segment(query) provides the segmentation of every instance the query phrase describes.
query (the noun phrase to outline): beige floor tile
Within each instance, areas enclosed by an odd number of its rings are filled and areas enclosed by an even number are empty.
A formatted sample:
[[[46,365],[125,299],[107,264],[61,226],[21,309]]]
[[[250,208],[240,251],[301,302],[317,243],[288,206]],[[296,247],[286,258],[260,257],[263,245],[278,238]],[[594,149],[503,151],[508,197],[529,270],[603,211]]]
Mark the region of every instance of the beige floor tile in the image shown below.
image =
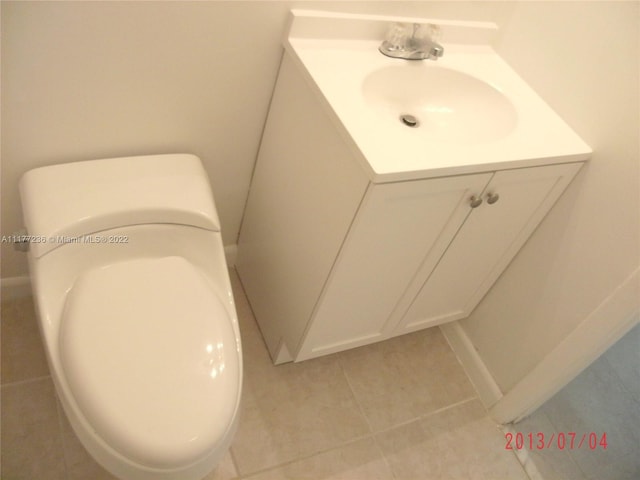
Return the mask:
[[[494,480],[499,479],[526,480],[527,476],[513,453],[504,449],[504,436],[489,418],[478,400],[473,400],[414,422],[376,435],[376,439],[389,462],[396,480],[414,480],[418,479],[441,480]]]
[[[2,478],[14,480],[65,480],[66,474],[62,445],[62,436],[53,385],[49,378],[2,386],[2,430],[1,434],[2,452]]]
[[[32,297],[24,297],[2,302],[0,315],[1,321],[1,371],[2,385],[14,382],[36,378],[49,375],[46,359],[38,328]]]
[[[438,329],[413,334],[356,350],[296,364],[273,366],[237,277],[231,273],[241,329],[244,353],[244,389],[239,428],[231,452],[205,480],[227,480],[256,473],[252,480],[293,478],[327,480],[450,478],[478,479],[495,478],[521,479],[522,471],[511,453],[504,450],[504,437],[488,419],[477,401],[469,402],[449,410],[425,416],[434,410],[474,396],[474,391]],[[2,458],[3,478],[14,480],[30,479],[55,480],[114,480],[113,476],[96,464],[77,439],[57,402],[48,372],[30,298],[16,300],[3,306],[3,379],[17,382],[2,386]],[[371,428],[389,429],[372,438]],[[411,422],[395,428],[399,422]]]
[[[262,368],[262,378],[251,374],[245,375],[245,387],[238,431],[232,449],[240,474],[247,474],[312,454],[355,439],[369,433],[368,426],[357,405],[336,359],[320,359],[316,361]]]
[[[389,480],[393,478],[391,471],[382,454],[373,439],[367,438],[330,451],[321,453],[310,458],[291,463],[281,467],[246,478],[248,480],[283,480],[287,479],[298,480]]]
[[[244,368],[243,398],[238,431],[232,446],[232,450],[239,473],[245,475],[316,453],[353,440],[369,433],[368,425],[355,400],[337,358],[332,356],[295,364],[273,365],[239,284],[234,283],[234,292],[242,333]]]
[[[474,389],[439,329],[434,328],[395,338],[379,343],[340,353],[339,357],[353,391],[373,430],[378,431],[412,420],[441,408],[477,396]]]

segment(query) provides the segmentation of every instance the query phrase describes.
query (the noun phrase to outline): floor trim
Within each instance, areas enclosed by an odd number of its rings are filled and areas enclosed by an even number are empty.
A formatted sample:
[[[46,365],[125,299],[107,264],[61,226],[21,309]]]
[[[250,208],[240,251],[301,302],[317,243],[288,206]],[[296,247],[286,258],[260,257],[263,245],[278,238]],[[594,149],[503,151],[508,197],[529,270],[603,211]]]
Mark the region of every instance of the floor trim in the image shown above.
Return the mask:
[[[458,321],[454,321],[446,324],[440,325],[440,329],[457,357],[475,388],[482,403],[488,409],[502,398],[503,394],[501,390],[466,333]]]

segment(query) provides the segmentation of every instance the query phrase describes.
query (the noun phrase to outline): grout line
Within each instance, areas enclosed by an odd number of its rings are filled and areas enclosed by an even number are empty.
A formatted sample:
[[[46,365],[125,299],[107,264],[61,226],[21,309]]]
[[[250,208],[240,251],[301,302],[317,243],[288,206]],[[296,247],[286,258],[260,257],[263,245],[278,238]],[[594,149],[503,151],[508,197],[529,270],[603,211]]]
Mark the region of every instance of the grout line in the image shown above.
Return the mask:
[[[337,357],[337,361],[340,367],[340,369],[351,393],[359,412],[365,421],[370,435],[375,434],[370,421],[363,408],[360,401],[359,401],[348,375],[345,368],[341,357]]]
[[[369,434],[357,436],[347,441],[337,444],[335,444],[330,447],[302,456],[297,457],[293,459],[252,472],[245,475],[240,475],[237,480],[249,479],[254,476],[291,465],[299,462],[308,460],[317,456],[339,449],[346,447],[360,441],[370,438],[375,439],[373,434],[369,433]]]
[[[412,418],[382,429],[376,430],[373,428],[360,403],[349,380],[349,377],[344,368],[341,359],[337,359],[340,365],[349,387],[362,416],[364,417],[370,432],[370,434],[375,435],[389,431],[399,427],[407,425],[419,420],[421,420],[448,410],[472,401],[478,399],[477,395],[472,396],[441,408],[417,416]]]
[[[377,441],[376,436],[386,432],[441,413],[478,399],[474,396],[460,401],[409,420],[378,431],[371,430],[368,434],[358,436],[341,443],[332,445],[330,448],[327,448],[274,465],[245,474],[240,474],[236,468],[238,475],[237,480],[249,480],[254,476],[271,471],[327,453],[331,451],[343,448],[362,440],[369,439],[373,440],[381,455],[382,460],[386,463],[395,479],[395,474],[384,451]]]
[[[413,418],[373,432],[374,435],[377,435],[388,432],[397,428],[406,426],[418,421],[421,421],[449,410],[473,401],[478,400],[478,396],[473,396],[457,402],[424,414],[419,415]]]
[[[342,358],[338,357],[338,362],[347,384],[351,392],[355,402],[360,412],[366,423],[369,430],[369,434],[366,438],[371,438],[375,445],[382,460],[387,467],[392,476],[392,480],[397,479],[394,471],[385,452],[377,440],[377,434],[372,427],[371,423],[362,406],[356,394],[347,372],[344,366]]]
[[[394,470],[389,460],[385,451],[380,444],[378,440],[377,435],[373,434],[373,439],[376,446],[384,462],[392,476],[392,480],[396,480],[396,475]]]

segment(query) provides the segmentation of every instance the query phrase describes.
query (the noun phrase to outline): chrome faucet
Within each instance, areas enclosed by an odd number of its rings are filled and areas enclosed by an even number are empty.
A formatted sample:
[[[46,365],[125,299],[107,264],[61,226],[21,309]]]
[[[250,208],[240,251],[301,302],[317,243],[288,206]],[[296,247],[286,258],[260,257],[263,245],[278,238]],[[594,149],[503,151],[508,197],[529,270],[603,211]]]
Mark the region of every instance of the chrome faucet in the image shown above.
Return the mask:
[[[394,58],[398,58],[412,60],[421,60],[428,59],[435,60],[443,56],[444,50],[443,46],[436,42],[434,38],[439,32],[439,27],[431,24],[423,25],[416,23],[411,24],[397,23],[392,26],[385,39],[379,47],[379,51],[385,55]]]

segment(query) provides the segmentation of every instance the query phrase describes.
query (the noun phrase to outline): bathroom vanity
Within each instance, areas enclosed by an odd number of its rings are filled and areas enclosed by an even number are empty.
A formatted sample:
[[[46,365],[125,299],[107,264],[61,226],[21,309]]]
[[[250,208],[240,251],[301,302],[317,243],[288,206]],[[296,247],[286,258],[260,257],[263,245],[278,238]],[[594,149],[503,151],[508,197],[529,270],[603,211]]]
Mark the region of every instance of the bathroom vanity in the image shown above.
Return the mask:
[[[238,245],[237,269],[274,362],[298,361],[336,352],[467,317],[477,305],[589,157],[589,148],[489,47],[494,25],[436,21],[443,34],[444,56],[436,62],[399,60],[382,56],[376,49],[391,19],[292,11],[285,52],[261,145]],[[418,126],[402,121],[404,114],[411,114]]]

